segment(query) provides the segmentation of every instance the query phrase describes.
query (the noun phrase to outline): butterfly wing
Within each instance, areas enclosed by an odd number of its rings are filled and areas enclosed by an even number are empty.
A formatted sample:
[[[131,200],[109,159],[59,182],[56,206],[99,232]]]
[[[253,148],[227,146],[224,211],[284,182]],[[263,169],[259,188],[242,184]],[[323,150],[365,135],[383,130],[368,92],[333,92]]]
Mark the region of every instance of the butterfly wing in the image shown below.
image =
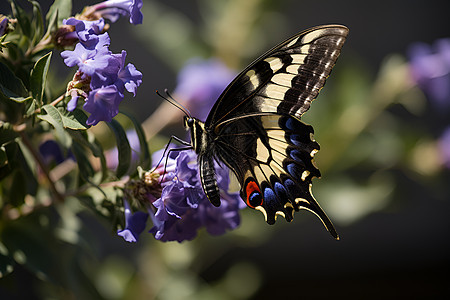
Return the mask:
[[[241,184],[241,196],[248,206],[261,211],[269,224],[273,224],[277,216],[281,215],[288,221],[293,220],[293,212],[302,209],[308,210],[316,214],[322,221],[329,232],[337,239],[337,234],[331,222],[314,198],[311,193],[311,182],[313,177],[320,177],[320,172],[313,163],[313,157],[319,149],[319,144],[312,139],[313,128],[305,124],[294,116],[269,114],[252,115],[230,121],[222,127],[215,141],[215,153],[219,160],[225,163],[235,174]]]
[[[227,120],[249,114],[266,112],[275,113],[285,113],[299,117],[309,109],[311,101],[315,99],[323,86],[333,67],[339,55],[348,33],[348,28],[340,25],[327,25],[311,28],[293,36],[270,50],[257,59],[239,74],[221,95],[213,107],[205,123],[206,127],[212,128],[218,124]]]
[[[315,213],[322,221],[329,232],[336,238],[339,238],[331,222],[314,198],[311,193],[312,178],[320,176],[320,172],[312,162],[314,154],[319,150],[319,146],[312,138],[313,128],[299,121],[302,114],[308,110],[311,102],[316,98],[338,57],[348,32],[346,27],[339,25],[327,25],[305,30],[268,51],[242,71],[220,96],[211,111],[205,123],[205,127],[209,133],[212,143],[206,147],[222,162],[226,164],[236,175],[241,185],[241,196],[247,205],[263,212],[268,223],[273,224],[279,214],[288,220],[292,220],[294,211],[305,209]]]

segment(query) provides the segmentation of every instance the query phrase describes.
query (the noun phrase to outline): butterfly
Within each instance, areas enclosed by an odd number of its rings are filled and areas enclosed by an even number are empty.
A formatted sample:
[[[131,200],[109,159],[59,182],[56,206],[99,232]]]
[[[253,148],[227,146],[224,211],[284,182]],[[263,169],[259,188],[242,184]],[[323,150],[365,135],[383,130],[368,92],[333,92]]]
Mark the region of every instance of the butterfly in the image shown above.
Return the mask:
[[[313,138],[313,128],[300,120],[322,88],[338,57],[349,31],[347,27],[340,25],[325,25],[315,27],[302,31],[269,50],[244,69],[227,87],[215,103],[204,123],[188,114],[184,117],[184,126],[190,130],[191,142],[184,142],[186,149],[194,149],[198,157],[198,163],[202,187],[210,202],[215,206],[220,206],[220,193],[216,179],[214,161],[224,164],[236,175],[241,187],[240,193],[241,197],[249,207],[261,211],[269,224],[274,224],[277,216],[282,216],[288,221],[292,221],[294,211],[304,209],[316,214],[334,238],[340,239],[332,223],[311,193],[312,179],[321,176],[320,172],[313,163],[313,158],[320,148],[318,143]]]

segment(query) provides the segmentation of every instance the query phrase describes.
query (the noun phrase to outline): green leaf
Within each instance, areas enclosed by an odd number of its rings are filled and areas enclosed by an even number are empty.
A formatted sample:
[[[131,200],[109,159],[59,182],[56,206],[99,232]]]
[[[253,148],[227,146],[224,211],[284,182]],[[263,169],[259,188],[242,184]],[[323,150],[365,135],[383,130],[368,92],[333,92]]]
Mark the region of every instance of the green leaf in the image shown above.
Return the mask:
[[[118,165],[116,171],[116,177],[120,178],[125,175],[130,167],[131,159],[131,148],[127,138],[126,133],[120,123],[113,119],[111,122],[106,123],[110,128],[113,132],[115,136],[118,152]]]
[[[139,152],[140,156],[140,160],[139,165],[144,169],[149,169],[151,165],[151,157],[148,146],[144,131],[141,125],[137,120],[136,118],[126,113],[122,112],[120,112],[129,118],[132,122],[136,131],[139,140],[140,146]]]
[[[12,1],[11,6],[14,15],[18,21],[20,27],[24,36],[25,37],[29,39],[31,36],[32,29],[31,26],[31,22],[25,11],[20,7],[15,0],[9,0]]]
[[[88,118],[84,111],[83,111],[79,109],[75,109],[73,112],[65,111],[63,115],[62,116],[63,124],[64,128],[67,128],[75,130],[85,130],[89,128],[89,126],[85,124]]]
[[[63,108],[56,108],[53,106],[48,104],[41,107],[48,115],[39,115],[38,118],[46,121],[53,125],[58,130],[57,126],[58,127],[75,130],[85,130],[90,127],[86,124],[87,117],[85,113],[80,109],[76,109],[72,112],[69,112]]]
[[[4,148],[7,158],[7,164],[1,167],[0,168],[0,181],[9,176],[15,169],[19,167],[19,163],[20,163],[17,158],[18,157],[19,147],[17,143],[13,142],[14,143],[9,143],[4,146]]]
[[[41,109],[47,113],[46,115],[38,115],[37,117],[42,120],[46,121],[52,125],[55,129],[55,134],[57,138],[64,146],[65,147],[69,147],[71,142],[70,139],[66,133],[64,129],[64,123],[62,114],[58,109],[51,105],[44,105]]]
[[[26,117],[30,117],[34,115],[36,113],[37,101],[31,97],[29,97],[33,100],[29,103],[27,103],[27,108],[25,114]]]
[[[0,123],[0,146],[2,146],[9,143],[14,141],[14,139],[18,137],[18,136],[17,132],[13,130],[13,126],[9,123]]]
[[[96,156],[94,150],[94,155],[100,159],[101,168],[102,172],[102,176],[101,180],[102,182],[107,178],[109,169],[108,169],[105,155],[101,144],[96,139],[94,142],[95,147],[100,150],[98,154]],[[92,143],[91,144],[92,146]]]
[[[11,98],[28,97],[28,92],[23,83],[6,65],[0,62],[0,90],[3,95],[11,99]]]
[[[18,140],[18,144],[20,148],[20,151],[18,151],[17,156],[11,159],[18,160],[20,168],[20,175],[16,172],[17,178],[17,185],[21,186],[21,189],[13,189],[18,194],[24,193],[35,195],[37,191],[39,185],[36,179],[38,171],[37,168],[37,164],[33,155],[30,151],[21,140]]]
[[[51,15],[49,11],[46,17],[47,31],[45,34],[43,39],[50,36],[52,33],[57,31],[58,29],[58,12],[56,9]]]
[[[49,27],[52,19],[57,19],[57,26],[62,24],[63,19],[68,19],[72,14],[72,0],[55,0],[51,7],[50,8],[46,16],[46,20]]]
[[[43,96],[46,83],[46,80],[49,67],[52,54],[53,53],[49,52],[38,60],[35,65],[31,72],[30,82],[30,86],[31,92],[33,96],[37,101],[39,105],[43,104]]]
[[[76,130],[70,130],[68,131],[71,136],[71,138],[79,144],[91,150],[94,156],[100,159],[100,162],[102,170],[102,177],[100,181],[103,181],[107,177],[108,173],[108,169],[106,163],[106,159],[104,153],[103,148],[99,142],[95,138],[92,134],[91,137],[88,132],[84,131]]]
[[[35,45],[41,40],[43,32],[44,32],[44,27],[43,18],[40,5],[37,1],[28,0],[33,6],[33,13],[32,28],[34,32],[33,37],[33,45]]]
[[[73,153],[75,157],[79,168],[80,174],[83,179],[88,182],[91,182],[91,179],[94,175],[94,169],[91,164],[89,160],[89,158],[86,154],[86,148],[84,147],[75,140],[74,140],[71,148]]]
[[[63,130],[64,125],[61,114],[58,110],[58,109],[51,105],[44,105],[41,109],[47,113],[46,115],[38,115],[38,118],[46,121],[52,125],[56,130]]]
[[[10,97],[9,99],[14,101],[18,103],[23,103],[27,102],[34,99],[32,98],[34,97],[29,96],[27,97]]]

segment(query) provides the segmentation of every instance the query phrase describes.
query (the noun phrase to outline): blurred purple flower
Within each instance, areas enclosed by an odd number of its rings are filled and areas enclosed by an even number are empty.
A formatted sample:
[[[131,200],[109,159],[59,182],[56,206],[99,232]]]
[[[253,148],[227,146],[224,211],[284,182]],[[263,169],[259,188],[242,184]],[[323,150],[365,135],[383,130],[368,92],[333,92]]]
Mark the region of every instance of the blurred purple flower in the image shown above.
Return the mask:
[[[142,24],[143,19],[143,15],[140,11],[143,5],[143,0],[108,0],[95,5],[90,8],[97,14],[109,20],[113,23],[117,21],[119,17],[124,16],[130,16],[129,23],[136,24]]]
[[[161,164],[152,172],[146,173],[146,178],[154,178],[147,180],[148,186],[152,186],[149,182],[157,182],[146,195],[148,210],[153,226],[149,232],[153,234],[156,239],[163,241],[179,241],[190,240],[196,237],[198,230],[204,227],[209,234],[216,235],[224,234],[228,230],[236,229],[240,222],[239,210],[247,206],[240,199],[239,192],[227,192],[229,187],[229,170],[216,166],[218,183],[221,189],[221,207],[215,207],[211,204],[202,190],[195,153],[191,151],[183,151],[181,152],[171,152],[165,163]],[[154,161],[158,161],[162,154],[162,150],[153,154]],[[163,180],[160,182],[163,174]]]
[[[5,34],[8,27],[8,25],[9,19],[7,17],[3,17],[5,18],[1,19],[0,24],[0,37],[4,35]]]
[[[118,235],[123,237],[127,242],[137,242],[140,234],[144,231],[148,217],[148,214],[141,211],[138,211],[133,214],[131,211],[130,206],[127,200],[124,200],[125,213],[125,228],[117,232]]]
[[[57,164],[59,164],[65,160],[62,150],[59,144],[57,143],[53,140],[46,140],[46,141],[39,145],[39,152],[40,152],[44,160],[45,164],[49,164],[53,161]]]
[[[450,38],[437,40],[432,47],[424,43],[417,43],[412,45],[409,50],[409,54],[412,76],[419,86],[434,104],[440,109],[446,109],[450,107]]]
[[[225,66],[222,62],[216,59],[203,60],[199,59],[193,59],[188,62],[179,73],[177,80],[178,81],[175,93],[184,99],[187,107],[193,115],[201,120],[205,120],[209,112],[217,99],[226,87],[232,80],[236,74]]]
[[[39,145],[39,152],[42,156],[43,160],[46,165],[49,165],[53,163],[57,165],[61,163],[67,159],[71,159],[75,161],[75,157],[74,157],[72,152],[69,150],[67,154],[64,154],[62,149],[61,147],[56,141],[52,140],[47,140],[45,141]]]
[[[447,127],[447,128],[443,133],[439,139],[438,143],[438,147],[441,154],[441,156],[443,163],[446,167],[450,169],[450,127]]]

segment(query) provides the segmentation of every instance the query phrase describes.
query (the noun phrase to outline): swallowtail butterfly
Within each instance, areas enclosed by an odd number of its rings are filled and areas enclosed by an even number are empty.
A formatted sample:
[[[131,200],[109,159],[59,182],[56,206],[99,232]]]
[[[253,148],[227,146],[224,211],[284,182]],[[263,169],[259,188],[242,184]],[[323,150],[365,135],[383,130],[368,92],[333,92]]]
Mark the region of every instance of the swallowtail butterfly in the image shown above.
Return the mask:
[[[220,206],[220,197],[214,167],[214,160],[229,167],[236,176],[241,186],[241,196],[248,206],[262,212],[267,222],[273,224],[279,214],[289,221],[293,220],[293,212],[302,209],[309,210],[318,216],[332,236],[338,239],[338,235],[332,223],[311,194],[312,179],[320,176],[320,172],[312,162],[315,154],[319,149],[319,145],[313,138],[313,128],[299,120],[309,108],[311,103],[318,95],[337,60],[348,33],[348,28],[340,25],[326,25],[308,29],[297,34],[271,49],[253,62],[239,74],[223,92],[211,110],[205,122],[189,116],[185,116],[184,123],[191,133],[191,142],[186,144],[190,149],[194,149],[198,156],[198,163],[203,190],[212,204],[216,206]]]

